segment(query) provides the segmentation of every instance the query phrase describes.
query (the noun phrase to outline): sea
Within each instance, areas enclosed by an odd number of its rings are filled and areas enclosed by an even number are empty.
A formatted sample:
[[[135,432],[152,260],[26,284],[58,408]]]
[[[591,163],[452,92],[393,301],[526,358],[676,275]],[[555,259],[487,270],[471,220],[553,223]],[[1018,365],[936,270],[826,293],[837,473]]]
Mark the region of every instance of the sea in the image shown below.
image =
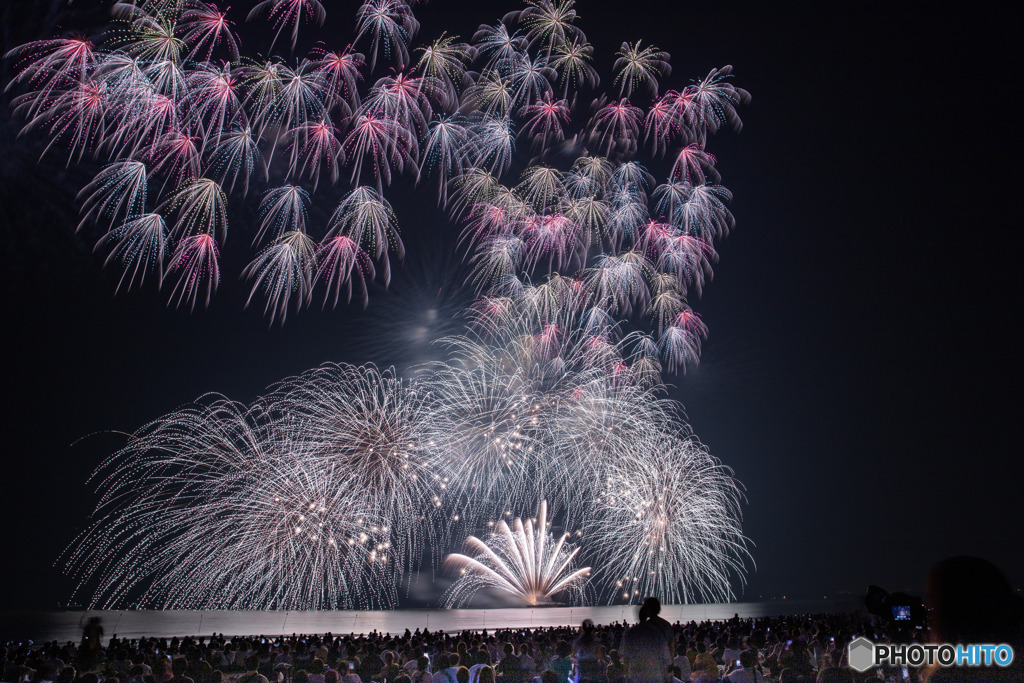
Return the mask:
[[[598,624],[637,621],[637,605],[595,607],[558,606],[529,608],[463,609],[401,609],[386,611],[266,611],[193,610],[41,610],[0,612],[0,642],[19,642],[80,641],[84,624],[92,617],[100,617],[107,639],[115,634],[120,638],[192,636],[209,636],[215,633],[227,636],[269,636],[299,634],[365,634],[371,632],[401,634],[407,629],[453,632],[560,626],[578,626],[587,618]],[[662,605],[661,616],[672,622],[725,620],[733,617],[752,618],[856,611],[859,607],[857,600],[818,600],[812,601],[778,600],[774,601],[708,604]]]

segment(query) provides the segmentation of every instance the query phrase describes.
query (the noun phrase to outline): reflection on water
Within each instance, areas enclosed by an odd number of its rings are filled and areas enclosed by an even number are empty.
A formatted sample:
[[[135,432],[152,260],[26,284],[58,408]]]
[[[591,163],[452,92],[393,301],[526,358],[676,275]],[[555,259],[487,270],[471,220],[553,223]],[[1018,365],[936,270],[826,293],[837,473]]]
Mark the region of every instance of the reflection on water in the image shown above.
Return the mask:
[[[34,611],[0,613],[0,640],[77,641],[81,638],[82,627],[90,616],[100,616],[107,637],[136,638],[146,636],[165,637],[219,633],[227,635],[269,635],[330,632],[337,634],[379,632],[402,633],[406,628],[452,631],[512,628],[529,628],[566,625],[577,626],[587,617],[600,624],[623,620],[636,622],[637,606],[612,606],[608,607],[564,607],[443,610],[431,609],[380,611]],[[729,619],[736,613],[742,618],[828,612],[847,612],[858,608],[854,602],[819,600],[662,606],[662,616],[672,622]]]

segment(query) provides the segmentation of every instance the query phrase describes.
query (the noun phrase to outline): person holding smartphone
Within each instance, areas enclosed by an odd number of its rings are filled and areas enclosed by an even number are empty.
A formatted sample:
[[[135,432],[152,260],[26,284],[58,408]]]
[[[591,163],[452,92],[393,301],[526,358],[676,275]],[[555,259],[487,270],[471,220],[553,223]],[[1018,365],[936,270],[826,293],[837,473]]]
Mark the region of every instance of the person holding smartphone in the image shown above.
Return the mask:
[[[391,682],[395,681],[402,672],[401,668],[396,661],[396,652],[388,650],[383,653],[384,665],[380,672],[379,676],[382,681],[387,681]]]
[[[362,679],[356,670],[356,662],[352,660],[348,660],[344,665],[339,672],[341,675],[341,683],[362,683]]]
[[[844,665],[843,660],[844,651],[840,649],[836,649],[823,655],[823,664],[818,674],[819,680],[846,680],[850,675],[850,668]]]
[[[740,652],[739,657],[732,662],[737,667],[722,679],[728,683],[764,683],[765,679],[762,673],[756,669],[756,658],[753,652],[748,650]]]
[[[734,668],[739,668],[739,656],[741,651],[738,640],[735,636],[730,636],[726,641],[726,646],[722,653],[722,660],[725,667],[726,671],[730,670]]]
[[[596,628],[592,620],[588,618],[583,621],[579,635],[572,644],[575,669],[572,681],[578,682],[584,679],[596,679],[600,674],[600,664],[598,658],[598,649],[599,642],[597,637]]]

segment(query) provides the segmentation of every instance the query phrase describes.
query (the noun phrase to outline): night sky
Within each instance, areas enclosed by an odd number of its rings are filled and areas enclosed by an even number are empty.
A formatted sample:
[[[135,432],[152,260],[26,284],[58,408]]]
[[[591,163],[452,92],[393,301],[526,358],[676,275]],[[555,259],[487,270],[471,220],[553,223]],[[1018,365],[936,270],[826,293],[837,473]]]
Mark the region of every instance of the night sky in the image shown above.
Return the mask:
[[[923,3],[670,3],[654,0],[617,3],[579,1],[580,26],[594,45],[604,86],[611,87],[610,61],[622,40],[651,42],[672,54],[673,74],[666,82],[679,88],[716,66],[734,64],[737,84],[752,93],[741,134],[725,130],[708,143],[729,190],[738,227],[720,245],[714,280],[692,304],[710,328],[699,369],[668,379],[698,435],[747,487],[744,526],[756,562],[740,600],[861,596],[869,583],[920,593],[929,565],[950,554],[971,553],[993,560],[1017,587],[1024,586],[1024,549],[1019,532],[1024,469],[1018,435],[1020,425],[1021,219],[1019,106],[1012,105],[1021,78],[1018,24],[982,2],[940,11]],[[95,235],[77,234],[77,192],[90,178],[91,163],[65,168],[66,154],[40,155],[45,143],[38,133],[18,137],[6,93],[0,104],[0,330],[4,351],[0,608],[55,607],[72,594],[57,557],[84,525],[95,499],[86,478],[131,430],[209,391],[247,402],[278,380],[328,361],[410,364],[436,353],[424,340],[452,328],[449,318],[466,300],[459,261],[436,235],[452,234],[427,187],[415,190],[403,181],[389,193],[410,253],[390,292],[373,291],[366,312],[359,305],[307,310],[270,329],[259,308],[242,310],[249,289],[237,276],[251,252],[239,244],[225,248],[221,287],[207,311],[166,309],[166,294],[149,290],[114,295],[118,273],[102,269],[103,255],[91,253]],[[415,12],[423,25],[416,46],[446,29],[464,36],[520,6],[512,2],[432,1]],[[45,3],[5,3],[0,10],[4,50],[51,33],[39,25]],[[339,47],[351,40],[355,2],[329,2],[328,29],[308,31]],[[62,26],[89,23],[94,3],[76,0]],[[5,61],[0,74],[9,83],[12,65]]]

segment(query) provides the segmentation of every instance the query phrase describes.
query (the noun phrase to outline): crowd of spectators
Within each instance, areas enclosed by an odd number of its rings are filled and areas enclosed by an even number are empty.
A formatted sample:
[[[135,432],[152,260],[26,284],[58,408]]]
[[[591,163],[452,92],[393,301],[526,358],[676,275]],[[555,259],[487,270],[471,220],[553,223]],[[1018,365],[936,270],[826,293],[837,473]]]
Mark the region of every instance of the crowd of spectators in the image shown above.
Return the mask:
[[[857,681],[983,681],[1024,680],[1024,603],[997,568],[980,558],[961,556],[939,562],[928,576],[928,594],[932,611],[926,624],[861,614],[830,614],[670,624],[659,616],[660,604],[652,597],[643,602],[637,624],[615,623],[597,626],[586,619],[580,628],[560,627],[453,633],[420,631],[393,634],[257,636],[120,639],[115,635],[105,644],[101,625],[95,617],[85,627],[81,643],[10,643],[0,646],[1,683],[684,683],[850,682]],[[1010,643],[1018,655],[1008,668],[965,669],[872,668],[860,675],[847,665],[848,644],[860,635],[878,643]]]
[[[627,683],[638,680],[623,652],[637,652],[626,622],[595,626],[588,621],[580,628],[564,627],[453,633],[418,631],[395,635],[378,633],[240,637],[210,636],[206,637],[121,639],[115,635],[104,646],[88,626],[82,643],[8,644],[0,647],[4,683],[567,683]],[[865,616],[834,614],[675,624],[662,621],[669,654],[665,683],[724,681],[732,683],[878,680],[879,675],[903,680],[903,672],[877,670],[860,677],[845,662],[846,644],[859,634],[878,640],[920,641],[924,633],[914,628],[876,625]],[[907,672],[912,681],[919,672]]]

